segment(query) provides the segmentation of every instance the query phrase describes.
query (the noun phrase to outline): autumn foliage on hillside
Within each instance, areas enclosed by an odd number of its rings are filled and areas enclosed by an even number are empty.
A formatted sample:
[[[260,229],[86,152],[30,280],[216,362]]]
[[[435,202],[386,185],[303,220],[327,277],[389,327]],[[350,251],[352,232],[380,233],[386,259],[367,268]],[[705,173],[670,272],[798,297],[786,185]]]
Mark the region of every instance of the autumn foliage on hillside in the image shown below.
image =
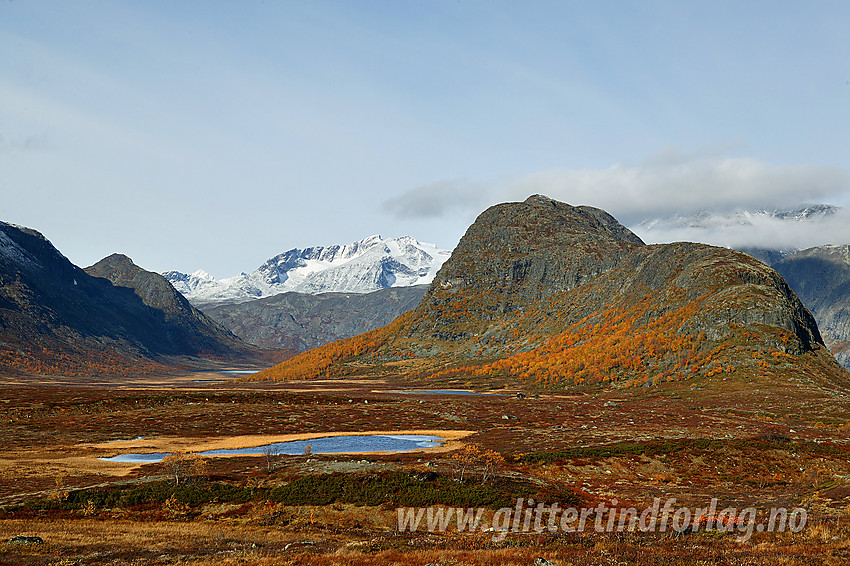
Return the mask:
[[[351,368],[337,363],[371,353],[383,346],[396,330],[402,325],[410,314],[405,314],[386,327],[373,330],[351,338],[339,340],[300,354],[268,370],[243,378],[245,380],[270,380],[281,381],[324,377],[329,378],[351,374]]]
[[[545,388],[606,384],[629,387],[746,370],[748,377],[785,365],[792,367],[800,356],[823,348],[815,321],[779,275],[750,256],[727,249],[687,243],[646,246],[638,241],[624,241],[612,225],[588,220],[589,212],[540,198],[532,202],[493,209],[476,220],[417,308],[382,329],[315,349],[258,375],[254,379],[304,379],[369,373],[458,382],[504,384],[517,379]]]
[[[782,350],[793,338],[791,333],[778,328],[729,324],[724,339],[709,340],[704,331],[694,331],[692,323],[712,299],[712,293],[708,293],[693,300],[671,300],[667,309],[659,309],[659,297],[648,294],[628,305],[622,304],[610,305],[571,324],[562,324],[558,332],[552,332],[553,317],[543,315],[553,311],[558,320],[557,301],[537,301],[522,312],[514,313],[504,324],[511,339],[502,346],[502,355],[494,361],[462,361],[462,357],[445,355],[432,361],[432,369],[409,374],[411,378],[486,379],[519,379],[545,388],[610,383],[622,387],[632,387],[733,372],[743,365],[761,373],[795,358]],[[398,319],[389,326],[312,350],[251,378],[281,380],[340,377],[355,374],[368,364],[382,361],[414,358],[415,341],[398,340],[398,330],[403,328],[412,313]],[[465,308],[455,309],[463,318]]]
[[[146,375],[165,370],[166,366],[147,360],[129,357],[108,348],[72,351],[56,348],[29,346],[22,346],[12,350],[0,350],[0,367],[29,374],[42,375],[87,376]]]
[[[731,324],[729,337],[721,341],[709,341],[705,332],[691,333],[683,331],[688,320],[697,313],[705,297],[669,311],[647,322],[643,323],[653,302],[648,296],[628,309],[609,307],[596,315],[585,317],[539,347],[488,363],[456,367],[433,373],[429,377],[483,376],[491,378],[516,377],[542,386],[595,384],[609,382],[628,387],[667,381],[676,381],[693,377],[710,377],[722,372],[730,373],[737,369],[730,352],[746,357],[747,365],[767,370],[774,363],[794,358],[780,350],[772,350],[764,338],[770,334],[765,329],[753,330]],[[791,339],[791,334],[774,329],[774,341],[780,344]]]

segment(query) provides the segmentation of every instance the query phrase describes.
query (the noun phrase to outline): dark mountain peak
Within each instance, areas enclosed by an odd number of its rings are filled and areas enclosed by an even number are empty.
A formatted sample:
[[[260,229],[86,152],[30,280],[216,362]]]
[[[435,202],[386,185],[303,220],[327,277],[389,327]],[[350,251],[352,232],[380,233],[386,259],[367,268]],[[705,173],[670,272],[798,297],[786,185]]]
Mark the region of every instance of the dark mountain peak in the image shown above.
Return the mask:
[[[27,235],[36,238],[45,242],[49,240],[40,232],[31,228],[30,228],[12,223],[8,223],[0,220],[0,228],[10,228]]]
[[[539,194],[535,194],[528,197],[523,203],[533,206],[542,207],[555,207],[561,203],[544,195]]]
[[[131,258],[121,253],[114,253],[105,257],[91,267],[99,266],[104,268],[108,266],[115,267],[131,267],[129,266],[137,267]]]
[[[542,195],[532,195],[522,202],[505,203],[496,205],[483,212],[470,229],[478,224],[498,226],[502,225],[506,227],[520,225],[525,227],[527,231],[535,233],[545,241],[546,235],[554,235],[556,231],[562,243],[568,240],[597,239],[611,241],[619,241],[642,244],[641,239],[621,224],[612,216],[603,210],[588,206],[573,206]]]
[[[168,334],[170,341],[178,344],[183,349],[194,353],[202,351],[214,351],[216,342],[227,345],[229,349],[238,350],[241,345],[236,337],[194,307],[160,274],[148,271],[136,265],[128,256],[115,252],[85,270],[89,275],[109,280],[114,286],[132,289],[145,305],[163,314],[165,321],[170,327]]]
[[[138,266],[126,255],[115,253],[84,269],[90,276],[108,279],[114,286],[132,288],[145,304],[152,308],[159,309],[172,314],[183,311],[187,311],[191,308],[189,304],[162,275],[142,269]]]
[[[435,279],[427,296],[438,303],[451,299],[459,293],[488,296],[489,309],[503,313],[522,307],[525,303],[572,289],[585,283],[617,265],[622,256],[635,246],[644,247],[641,240],[604,211],[591,207],[576,207],[539,195],[534,195],[523,202],[498,204],[484,211],[469,228]]]
[[[52,271],[51,275],[59,280],[69,283],[73,280],[73,274],[80,269],[73,265],[39,231],[5,222],[0,222],[0,266],[5,274],[26,272],[30,273],[41,272],[43,277],[45,269]]]
[[[150,371],[153,363],[174,356],[224,356],[245,357],[256,352],[189,305],[162,276],[137,267],[126,255],[114,254],[85,270],[74,265],[38,232],[0,222],[0,367],[44,374],[87,375],[106,375]]]

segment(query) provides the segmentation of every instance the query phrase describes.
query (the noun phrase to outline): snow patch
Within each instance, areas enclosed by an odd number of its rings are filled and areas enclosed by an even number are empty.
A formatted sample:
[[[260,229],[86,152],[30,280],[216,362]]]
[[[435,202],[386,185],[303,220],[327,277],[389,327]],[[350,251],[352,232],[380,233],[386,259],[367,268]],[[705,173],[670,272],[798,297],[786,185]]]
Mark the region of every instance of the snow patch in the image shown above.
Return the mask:
[[[238,302],[271,296],[290,291],[314,294],[334,292],[369,293],[383,288],[430,284],[439,269],[450,256],[452,251],[437,248],[434,244],[421,243],[409,235],[394,239],[373,235],[350,244],[289,250],[271,258],[253,272],[217,280],[202,269],[188,275],[175,270],[162,273],[179,292],[194,303]]]

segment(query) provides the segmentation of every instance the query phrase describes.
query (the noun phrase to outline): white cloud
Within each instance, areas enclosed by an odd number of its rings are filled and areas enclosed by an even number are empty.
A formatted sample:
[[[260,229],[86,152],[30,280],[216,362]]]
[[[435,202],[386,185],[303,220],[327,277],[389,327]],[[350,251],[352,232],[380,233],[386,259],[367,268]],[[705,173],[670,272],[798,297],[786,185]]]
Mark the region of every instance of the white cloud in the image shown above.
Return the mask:
[[[590,205],[606,210],[648,242],[695,241],[730,247],[802,248],[825,244],[850,242],[850,212],[837,208],[831,213],[806,219],[778,218],[763,212],[802,206],[806,203],[843,202],[850,198],[850,174],[838,168],[815,165],[771,165],[752,158],[736,158],[714,155],[690,156],[669,150],[638,165],[615,165],[605,169],[554,170],[536,172],[511,181],[476,184],[468,181],[448,180],[416,188],[385,202],[383,209],[402,219],[425,219],[446,218],[460,213],[476,214],[488,205],[508,201],[520,201],[532,194],[542,194],[573,205]]]
[[[696,218],[675,217],[658,221],[645,222],[630,228],[647,243],[664,243],[676,241],[694,241],[733,248],[752,247],[775,249],[803,249],[820,245],[850,243],[850,211],[843,208],[833,208],[830,213],[807,218],[789,217],[777,217],[768,213],[739,211],[729,214],[705,213]]]
[[[688,156],[669,151],[635,166],[617,164],[605,169],[560,169],[540,171],[509,181],[481,183],[457,180],[446,180],[415,188],[384,202],[383,208],[400,218],[430,218],[443,217],[461,210],[470,213],[476,213],[489,204],[510,201],[521,201],[533,194],[542,194],[573,205],[589,205],[604,209],[625,224],[635,224],[644,220],[703,210],[723,212],[739,209],[758,210],[787,208],[815,202],[840,202],[850,196],[850,174],[839,168],[816,165],[772,165],[750,158]]]
[[[383,204],[384,209],[399,218],[432,218],[445,216],[451,213],[481,207],[487,200],[486,191],[482,186],[462,180],[445,180],[412,189],[396,197],[386,200]]]
[[[840,169],[814,165],[771,166],[755,159],[710,157],[678,160],[654,160],[635,166],[615,165],[606,169],[554,170],[537,172],[510,184],[502,189],[501,194],[509,200],[521,200],[531,194],[540,193],[575,205],[584,204],[604,209],[626,224],[649,218],[704,209],[727,210],[738,208],[781,208],[807,202],[820,202],[843,195],[850,187],[850,175]]]

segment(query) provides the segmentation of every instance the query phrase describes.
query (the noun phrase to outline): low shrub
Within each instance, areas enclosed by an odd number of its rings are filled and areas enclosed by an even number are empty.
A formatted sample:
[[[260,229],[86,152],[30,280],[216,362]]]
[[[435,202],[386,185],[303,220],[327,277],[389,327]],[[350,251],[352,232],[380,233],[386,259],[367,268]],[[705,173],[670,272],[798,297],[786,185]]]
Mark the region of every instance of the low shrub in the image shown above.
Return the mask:
[[[136,507],[141,505],[162,504],[172,498],[182,504],[192,507],[218,502],[245,503],[254,498],[258,490],[217,482],[187,484],[177,487],[170,481],[160,481],[129,487],[70,491],[65,499],[61,501],[42,499],[33,500],[28,503],[29,507],[39,509],[59,509],[70,510],[90,508],[92,505],[98,509],[124,507]]]
[[[346,503],[371,506],[384,505],[411,507],[442,504],[451,506],[500,508],[513,505],[518,497],[539,497],[541,486],[499,478],[487,485],[468,481],[462,482],[443,475],[394,472],[385,474],[365,476],[346,474],[336,474],[317,476],[306,476],[274,489],[269,494],[269,500],[289,505],[328,505],[334,503]],[[567,488],[550,488],[546,490],[547,497],[556,497],[565,504],[577,504],[579,499],[576,493]]]

